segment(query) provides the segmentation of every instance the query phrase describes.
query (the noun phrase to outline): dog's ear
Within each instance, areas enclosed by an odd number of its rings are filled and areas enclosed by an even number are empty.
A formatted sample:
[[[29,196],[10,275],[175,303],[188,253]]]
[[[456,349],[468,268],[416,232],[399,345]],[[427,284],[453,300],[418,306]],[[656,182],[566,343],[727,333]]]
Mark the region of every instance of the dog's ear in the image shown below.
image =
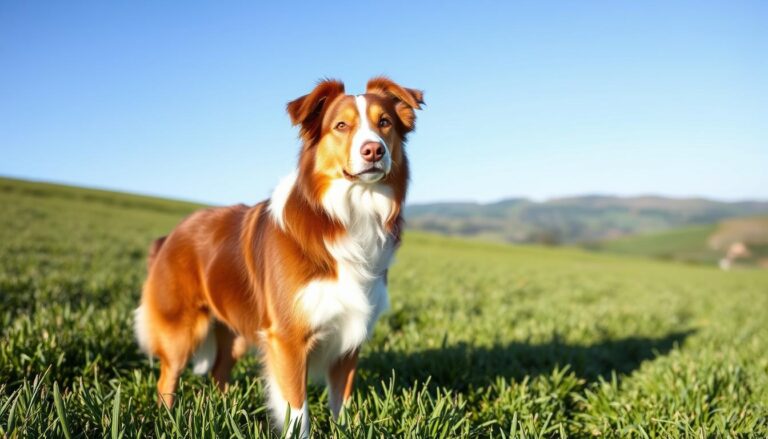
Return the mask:
[[[344,93],[344,84],[338,80],[326,79],[319,82],[315,88],[308,94],[294,100],[288,103],[286,108],[293,125],[300,125],[300,136],[308,143],[314,143],[319,138],[322,121],[322,117],[327,109],[329,104],[338,96]]]
[[[382,76],[373,78],[368,81],[366,92],[381,95],[395,100],[395,109],[402,124],[406,132],[414,129],[416,116],[414,110],[421,109],[421,105],[424,104],[423,97],[423,92],[419,90],[402,87],[388,78]]]

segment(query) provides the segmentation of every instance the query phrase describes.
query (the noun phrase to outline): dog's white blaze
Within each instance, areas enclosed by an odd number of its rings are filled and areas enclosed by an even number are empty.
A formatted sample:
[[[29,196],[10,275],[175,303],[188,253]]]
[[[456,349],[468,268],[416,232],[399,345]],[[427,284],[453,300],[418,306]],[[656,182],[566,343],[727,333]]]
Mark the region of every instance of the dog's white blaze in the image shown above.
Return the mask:
[[[351,156],[350,170],[354,175],[367,169],[369,165],[363,158],[360,152],[363,144],[370,141],[379,142],[384,146],[385,152],[381,160],[382,170],[386,173],[390,172],[391,164],[391,155],[387,144],[376,132],[372,130],[368,119],[367,110],[367,101],[364,95],[359,95],[355,97],[356,106],[359,114],[359,124],[351,142],[349,158]]]

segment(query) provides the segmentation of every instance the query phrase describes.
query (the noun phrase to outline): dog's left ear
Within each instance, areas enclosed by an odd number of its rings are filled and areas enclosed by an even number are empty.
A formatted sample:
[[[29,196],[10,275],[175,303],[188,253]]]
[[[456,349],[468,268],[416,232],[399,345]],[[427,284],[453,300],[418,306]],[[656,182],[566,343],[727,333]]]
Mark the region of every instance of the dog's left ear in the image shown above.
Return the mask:
[[[414,110],[421,109],[421,105],[424,104],[423,97],[423,92],[419,90],[402,87],[388,78],[384,77],[375,77],[368,81],[366,92],[385,96],[396,100],[395,109],[402,124],[406,132],[411,131],[415,128],[415,122],[416,116]]]
[[[317,141],[320,135],[321,127],[323,116],[329,105],[334,99],[340,95],[344,94],[344,84],[338,80],[326,79],[319,82],[313,90],[308,94],[294,100],[288,103],[286,109],[291,119],[292,125],[300,125],[300,135],[308,144],[312,144]]]

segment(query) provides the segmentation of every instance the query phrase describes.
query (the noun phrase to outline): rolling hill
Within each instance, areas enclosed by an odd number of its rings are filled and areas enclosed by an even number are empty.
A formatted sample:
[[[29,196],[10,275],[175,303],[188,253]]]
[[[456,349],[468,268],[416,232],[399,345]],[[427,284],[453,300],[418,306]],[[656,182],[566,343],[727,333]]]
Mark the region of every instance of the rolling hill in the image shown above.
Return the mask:
[[[408,227],[447,235],[483,238],[519,243],[540,243],[549,244],[594,242],[631,235],[646,234],[684,227],[713,224],[727,218],[768,214],[768,202],[759,201],[725,202],[694,198],[690,199],[679,199],[649,196],[639,197],[583,196],[555,199],[543,202],[537,202],[526,199],[510,199],[488,204],[468,203],[441,203],[408,205],[405,212]]]
[[[587,247],[594,250],[627,255],[640,256],[691,263],[702,263],[714,265],[727,253],[729,247],[735,243],[744,243],[750,253],[738,259],[737,265],[768,268],[768,217],[759,216],[757,217],[735,218],[727,219],[711,225],[693,226],[656,233],[635,235],[591,243]]]

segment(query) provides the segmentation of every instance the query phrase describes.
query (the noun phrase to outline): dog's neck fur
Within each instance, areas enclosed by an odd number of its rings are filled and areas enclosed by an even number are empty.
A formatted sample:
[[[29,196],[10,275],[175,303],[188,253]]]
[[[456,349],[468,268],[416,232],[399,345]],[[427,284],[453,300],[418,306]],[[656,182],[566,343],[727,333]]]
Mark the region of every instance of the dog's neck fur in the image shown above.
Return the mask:
[[[400,207],[390,187],[384,184],[361,184],[342,179],[332,180],[321,194],[312,194],[312,188],[305,187],[312,182],[306,181],[300,171],[295,171],[283,179],[275,189],[269,203],[270,213],[282,231],[290,236],[310,258],[326,266],[329,256],[337,262],[342,262],[354,266],[361,277],[367,278],[380,276],[382,270],[381,261],[385,248],[399,241]]]

